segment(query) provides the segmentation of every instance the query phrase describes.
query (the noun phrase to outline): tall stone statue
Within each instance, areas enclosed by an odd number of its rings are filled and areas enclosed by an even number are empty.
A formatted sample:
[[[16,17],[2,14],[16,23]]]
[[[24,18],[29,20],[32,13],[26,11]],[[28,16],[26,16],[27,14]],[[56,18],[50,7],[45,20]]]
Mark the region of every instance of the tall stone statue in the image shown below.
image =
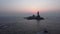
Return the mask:
[[[37,18],[40,18],[39,11],[37,13]]]

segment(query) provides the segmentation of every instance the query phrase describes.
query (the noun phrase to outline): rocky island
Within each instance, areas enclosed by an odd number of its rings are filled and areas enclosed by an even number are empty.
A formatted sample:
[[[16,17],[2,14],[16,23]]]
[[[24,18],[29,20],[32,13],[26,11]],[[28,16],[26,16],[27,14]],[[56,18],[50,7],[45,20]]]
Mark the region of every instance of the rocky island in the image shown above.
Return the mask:
[[[26,19],[31,20],[35,19],[33,20],[44,20],[44,18],[39,15],[39,10],[37,13],[37,16],[33,15],[28,17],[23,17]]]

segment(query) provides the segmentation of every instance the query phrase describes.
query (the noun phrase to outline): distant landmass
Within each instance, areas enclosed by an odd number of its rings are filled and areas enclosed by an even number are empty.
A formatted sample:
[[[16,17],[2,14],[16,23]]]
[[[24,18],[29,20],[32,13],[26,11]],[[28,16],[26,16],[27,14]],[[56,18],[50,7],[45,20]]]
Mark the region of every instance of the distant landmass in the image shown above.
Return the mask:
[[[39,15],[39,11],[38,10],[37,15],[36,17],[33,13],[33,15],[28,17],[24,17],[24,19],[31,20],[44,20],[44,18]]]

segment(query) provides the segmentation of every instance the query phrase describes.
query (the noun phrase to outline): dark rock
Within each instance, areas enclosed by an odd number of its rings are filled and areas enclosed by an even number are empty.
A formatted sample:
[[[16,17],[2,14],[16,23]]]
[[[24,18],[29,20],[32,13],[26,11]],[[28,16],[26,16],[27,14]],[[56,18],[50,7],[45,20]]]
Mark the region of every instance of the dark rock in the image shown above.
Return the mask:
[[[38,16],[33,15],[28,17],[25,17],[25,19],[31,20],[35,19],[33,20],[44,20],[44,18],[42,17],[40,17],[39,12],[38,10],[37,15]]]

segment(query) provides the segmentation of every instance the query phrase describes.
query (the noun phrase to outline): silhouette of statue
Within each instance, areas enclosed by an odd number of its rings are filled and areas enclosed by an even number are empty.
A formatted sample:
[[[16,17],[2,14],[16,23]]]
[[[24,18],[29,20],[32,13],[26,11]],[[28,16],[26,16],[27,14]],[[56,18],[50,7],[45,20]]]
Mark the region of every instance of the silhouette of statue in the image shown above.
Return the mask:
[[[39,11],[38,10],[37,15],[39,15]]]
[[[35,18],[39,19],[40,18],[39,11],[37,13],[37,17]]]

